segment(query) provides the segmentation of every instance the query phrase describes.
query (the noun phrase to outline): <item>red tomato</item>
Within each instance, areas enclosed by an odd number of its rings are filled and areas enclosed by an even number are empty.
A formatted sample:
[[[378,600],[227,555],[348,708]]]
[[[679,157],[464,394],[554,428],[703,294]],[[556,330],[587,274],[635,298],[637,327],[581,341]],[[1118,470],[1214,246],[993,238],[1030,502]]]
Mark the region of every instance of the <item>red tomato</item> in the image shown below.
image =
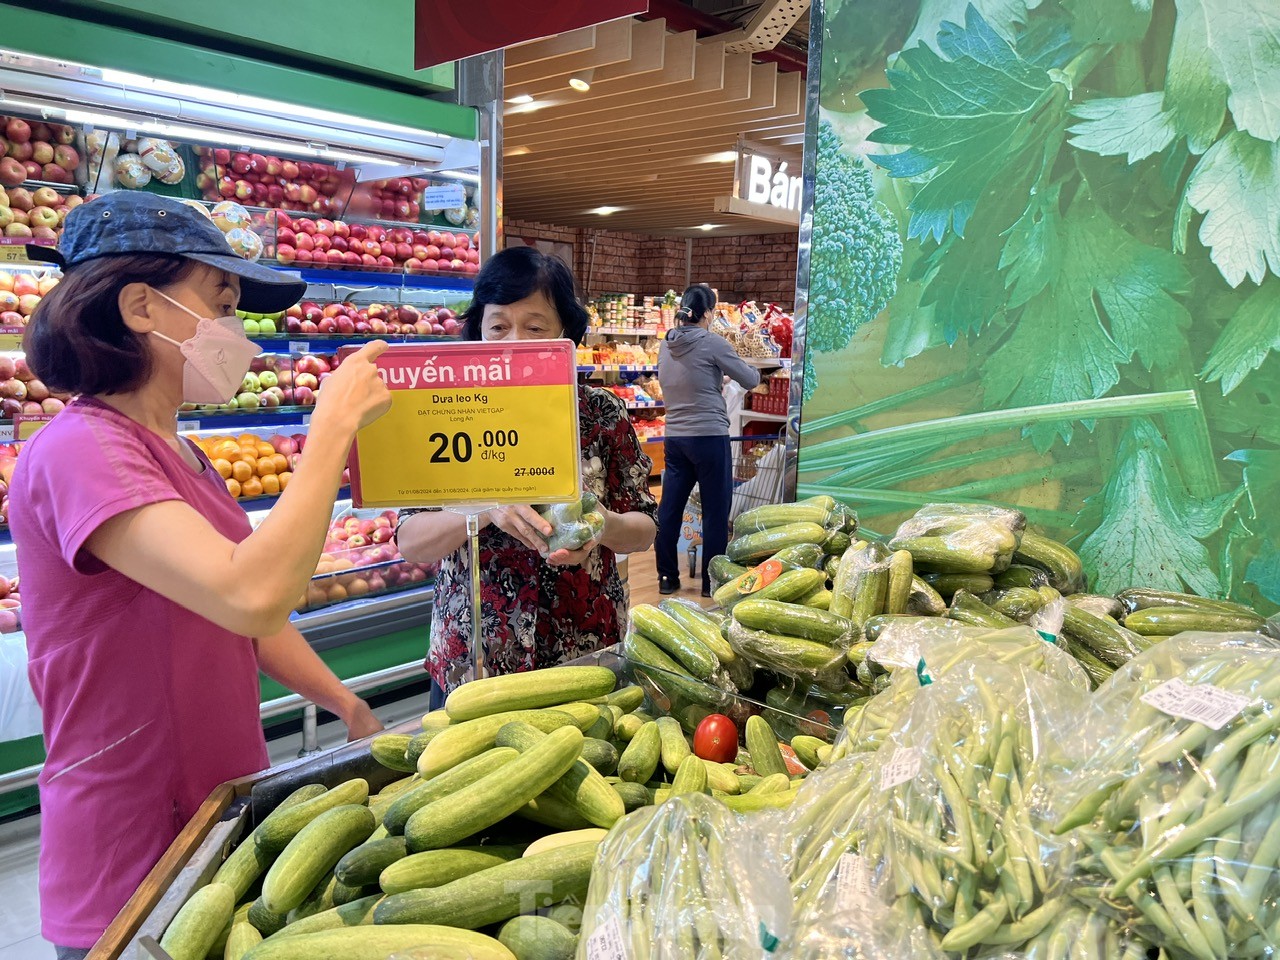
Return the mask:
[[[737,727],[730,718],[720,714],[712,714],[703,719],[696,729],[693,741],[693,753],[704,760],[719,763],[729,763],[737,758],[739,741]]]

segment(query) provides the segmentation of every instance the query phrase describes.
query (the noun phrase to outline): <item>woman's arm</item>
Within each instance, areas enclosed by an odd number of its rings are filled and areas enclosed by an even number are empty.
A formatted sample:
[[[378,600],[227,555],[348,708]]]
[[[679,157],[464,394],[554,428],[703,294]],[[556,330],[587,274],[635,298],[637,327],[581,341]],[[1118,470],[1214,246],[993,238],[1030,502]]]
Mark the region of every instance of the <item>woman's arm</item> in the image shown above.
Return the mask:
[[[103,563],[148,588],[232,632],[248,636],[272,636],[283,629],[293,608],[305,592],[323,546],[346,459],[356,431],[384,414],[391,398],[373,363],[386,348],[384,342],[371,343],[343,362],[321,391],[304,452],[290,484],[259,528],[238,544],[221,535],[197,510],[181,500],[169,500],[131,509],[103,522],[86,541],[85,549]]]
[[[720,342],[717,350],[716,361],[722,373],[737,382],[745,389],[749,390],[757,386],[761,380],[760,371],[743,360],[726,340],[716,337]]]
[[[320,658],[294,626],[290,624],[276,634],[257,640],[259,666],[266,675],[341,719],[348,729],[348,740],[360,739],[383,729],[366,702],[346,687]]]

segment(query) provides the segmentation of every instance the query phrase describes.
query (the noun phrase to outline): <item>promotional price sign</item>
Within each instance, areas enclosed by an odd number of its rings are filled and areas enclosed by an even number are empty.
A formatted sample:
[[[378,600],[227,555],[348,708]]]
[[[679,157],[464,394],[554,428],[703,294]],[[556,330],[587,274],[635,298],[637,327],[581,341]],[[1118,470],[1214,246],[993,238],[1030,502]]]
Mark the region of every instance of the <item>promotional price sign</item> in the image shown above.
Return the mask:
[[[358,433],[350,461],[352,499],[356,505],[381,507],[540,504],[571,501],[581,496],[581,449],[579,436],[575,345],[569,340],[494,343],[476,342],[393,346],[378,359],[378,371],[392,392],[392,406],[386,415]]]

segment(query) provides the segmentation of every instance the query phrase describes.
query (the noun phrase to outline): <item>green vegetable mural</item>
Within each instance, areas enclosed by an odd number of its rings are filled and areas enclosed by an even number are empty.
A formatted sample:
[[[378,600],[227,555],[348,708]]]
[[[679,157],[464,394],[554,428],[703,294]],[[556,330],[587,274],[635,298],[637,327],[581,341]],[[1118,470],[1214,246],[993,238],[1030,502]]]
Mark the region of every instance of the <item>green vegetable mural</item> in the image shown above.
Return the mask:
[[[1270,611],[1280,604],[1280,99],[1280,2],[1257,0],[828,0],[814,4],[814,36],[823,39],[807,310],[798,495],[829,493],[856,506],[870,530],[889,531],[918,505],[936,500],[988,500],[1021,507],[1032,520],[1075,545],[1096,588],[1114,592],[1136,583],[1248,601]]]

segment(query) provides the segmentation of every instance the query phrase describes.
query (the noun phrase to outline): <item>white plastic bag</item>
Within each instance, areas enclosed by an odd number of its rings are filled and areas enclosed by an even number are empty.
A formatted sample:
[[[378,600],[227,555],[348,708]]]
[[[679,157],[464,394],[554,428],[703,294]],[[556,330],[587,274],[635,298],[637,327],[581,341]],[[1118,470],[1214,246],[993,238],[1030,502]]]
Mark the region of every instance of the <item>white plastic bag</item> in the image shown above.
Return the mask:
[[[28,679],[28,663],[25,633],[0,634],[0,742],[22,739],[40,734],[42,730],[42,714]]]

